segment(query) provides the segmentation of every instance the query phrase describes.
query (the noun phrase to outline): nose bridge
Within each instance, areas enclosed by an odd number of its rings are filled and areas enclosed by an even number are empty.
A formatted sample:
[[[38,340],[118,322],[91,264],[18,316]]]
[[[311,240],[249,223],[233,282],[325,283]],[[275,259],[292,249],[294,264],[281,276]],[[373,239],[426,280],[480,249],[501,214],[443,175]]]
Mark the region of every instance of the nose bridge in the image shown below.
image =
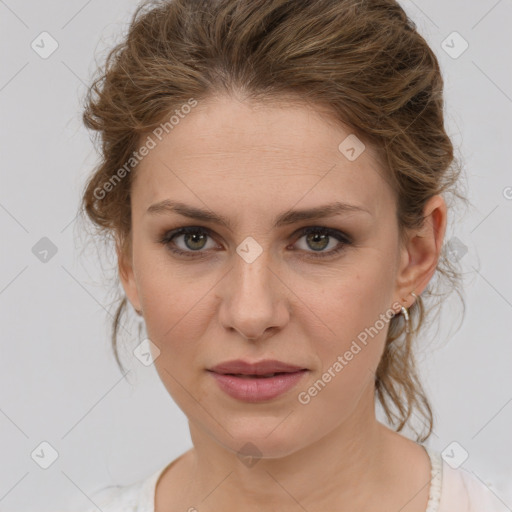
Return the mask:
[[[234,259],[234,266],[227,276],[227,280],[224,287],[220,314],[222,323],[226,329],[234,329],[247,338],[257,339],[264,334],[267,329],[278,327],[285,319],[282,313],[284,309],[280,298],[276,278],[270,268],[272,264],[269,251],[256,244],[254,240],[242,242],[237,249],[237,254]]]
[[[244,257],[239,255],[235,260],[235,265],[233,271],[233,276],[235,292],[241,295],[241,299],[245,300],[251,296],[259,296],[260,300],[264,296],[268,299],[271,292],[270,287],[271,287],[270,278],[272,274],[268,268],[270,263],[268,250],[263,250],[260,255],[253,260],[244,259]]]

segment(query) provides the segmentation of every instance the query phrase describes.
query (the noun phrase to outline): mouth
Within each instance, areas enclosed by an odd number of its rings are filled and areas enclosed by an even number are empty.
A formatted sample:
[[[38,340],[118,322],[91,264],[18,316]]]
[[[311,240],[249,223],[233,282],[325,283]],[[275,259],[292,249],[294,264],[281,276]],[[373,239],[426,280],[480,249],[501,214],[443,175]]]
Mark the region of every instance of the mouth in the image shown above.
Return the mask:
[[[309,371],[308,369],[289,365],[283,370],[283,363],[279,363],[282,367],[277,371],[269,371],[268,365],[277,363],[264,363],[256,366],[250,365],[253,369],[249,370],[247,365],[240,371],[240,362],[236,363],[231,363],[231,367],[238,365],[237,370],[227,371],[226,367],[221,368],[220,366],[208,370],[218,385],[220,390],[230,397],[243,402],[261,402],[274,400],[290,391]]]

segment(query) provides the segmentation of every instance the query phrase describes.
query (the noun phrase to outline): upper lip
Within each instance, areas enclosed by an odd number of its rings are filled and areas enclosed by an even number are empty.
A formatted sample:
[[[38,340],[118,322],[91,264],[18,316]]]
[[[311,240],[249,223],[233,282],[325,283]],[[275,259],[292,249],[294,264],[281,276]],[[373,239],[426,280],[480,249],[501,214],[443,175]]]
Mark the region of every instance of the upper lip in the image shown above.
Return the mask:
[[[281,361],[269,359],[255,362],[250,362],[239,359],[223,362],[209,369],[211,371],[222,374],[260,375],[282,372],[287,372],[289,373],[307,369],[306,368],[286,363]]]

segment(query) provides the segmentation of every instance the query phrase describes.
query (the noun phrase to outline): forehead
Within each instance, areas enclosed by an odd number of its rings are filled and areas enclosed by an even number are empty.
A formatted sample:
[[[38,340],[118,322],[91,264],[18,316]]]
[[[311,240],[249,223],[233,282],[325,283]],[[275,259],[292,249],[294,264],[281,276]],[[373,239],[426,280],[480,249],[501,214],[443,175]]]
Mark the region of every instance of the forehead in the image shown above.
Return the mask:
[[[196,199],[202,196],[211,199],[214,195],[220,205],[244,196],[246,205],[261,200],[267,205],[270,197],[283,204],[294,203],[302,197],[301,206],[311,206],[316,201],[335,200],[362,204],[377,211],[386,197],[391,200],[391,191],[385,174],[371,146],[362,144],[349,128],[337,123],[310,105],[293,103],[277,103],[265,104],[241,101],[231,97],[218,97],[199,103],[159,140],[154,137],[156,145],[142,160],[137,169],[133,192],[146,207],[155,202],[173,197]],[[348,159],[346,152],[352,146],[357,151],[355,159]]]

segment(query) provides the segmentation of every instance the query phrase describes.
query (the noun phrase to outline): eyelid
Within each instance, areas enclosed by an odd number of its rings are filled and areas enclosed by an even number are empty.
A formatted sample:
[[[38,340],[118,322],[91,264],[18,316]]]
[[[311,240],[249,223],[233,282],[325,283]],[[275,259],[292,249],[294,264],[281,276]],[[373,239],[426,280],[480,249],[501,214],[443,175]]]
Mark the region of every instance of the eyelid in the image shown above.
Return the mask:
[[[349,234],[345,232],[335,228],[331,228],[327,226],[319,225],[311,225],[300,228],[295,232],[293,236],[299,236],[299,238],[311,232],[319,231],[323,232],[327,235],[337,239],[341,239],[340,241],[344,242],[348,244],[353,242],[352,238]]]

